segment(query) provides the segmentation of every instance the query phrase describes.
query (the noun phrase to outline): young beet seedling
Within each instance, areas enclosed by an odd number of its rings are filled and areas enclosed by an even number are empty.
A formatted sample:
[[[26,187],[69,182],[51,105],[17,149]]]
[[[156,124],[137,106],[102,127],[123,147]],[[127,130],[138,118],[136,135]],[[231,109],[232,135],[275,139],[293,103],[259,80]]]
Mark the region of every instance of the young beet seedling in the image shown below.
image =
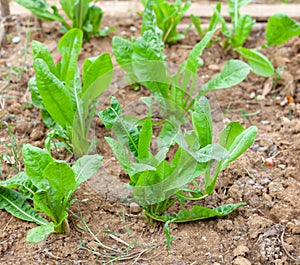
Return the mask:
[[[95,113],[96,101],[99,96],[109,85],[112,79],[113,73],[113,67],[110,55],[106,53],[94,58],[89,58],[85,60],[83,66],[82,79],[81,81],[78,65],[78,56],[82,46],[82,31],[78,29],[72,29],[62,37],[57,46],[61,56],[61,61],[55,64],[50,51],[41,43],[37,41],[32,42],[35,76],[29,82],[33,104],[41,109],[43,121],[50,130],[46,142],[46,146],[49,151],[52,139],[57,137],[68,148],[70,152],[74,152],[79,156],[88,153],[95,146],[89,142],[88,136],[93,117]]]
[[[189,29],[189,28],[184,32],[182,34],[178,33],[176,29],[178,24],[181,20],[191,5],[190,0],[184,3],[180,0],[175,0],[175,3],[170,3],[165,0],[141,0],[146,9],[149,3],[153,5],[153,9],[155,13],[157,20],[158,27],[162,30],[163,34],[163,43],[174,43],[184,38],[186,33]]]
[[[62,31],[65,32],[73,28],[77,28],[82,30],[84,39],[88,41],[93,36],[105,36],[110,32],[114,30],[114,28],[98,30],[100,29],[103,13],[102,9],[97,6],[90,0],[59,0],[60,4],[67,17],[72,21],[72,25],[69,25],[65,18],[59,14],[59,11],[57,7],[53,5],[51,6],[44,0],[34,1],[36,0],[16,0],[17,3],[31,11],[36,17],[42,20],[49,21],[59,21],[62,25]],[[50,7],[53,10],[49,11]]]
[[[200,42],[194,46],[187,59],[179,68],[177,73],[173,74],[169,74],[170,70],[167,66],[166,57],[163,52],[164,48],[164,44],[162,38],[163,34],[158,26],[155,14],[150,1],[143,14],[142,34],[139,38],[130,40],[115,36],[113,39],[113,52],[119,65],[124,69],[133,83],[137,83],[142,85],[149,89],[155,97],[163,98],[167,101],[173,102],[175,106],[178,106],[186,110],[192,109],[194,101],[193,99],[195,95],[202,96],[212,90],[227,88],[236,85],[245,79],[251,69],[247,64],[239,60],[229,60],[222,71],[206,83],[196,90],[197,82],[197,75],[198,67],[204,63],[199,57],[214,35],[215,29],[206,33]]]
[[[235,51],[241,54],[242,57],[246,59],[251,67],[252,71],[256,74],[264,77],[268,77],[274,75],[274,69],[272,63],[261,53],[256,50],[258,49],[248,49],[243,47],[243,46],[251,32],[253,25],[256,22],[249,15],[245,14],[240,14],[239,9],[252,1],[248,0],[243,1],[239,0],[228,0],[228,4],[229,6],[228,11],[231,18],[233,29],[228,26],[225,20],[222,16],[220,12],[220,3],[218,3],[217,7],[213,8],[214,12],[222,26],[222,31],[223,35],[227,38],[223,45],[225,49],[231,47]]]
[[[8,180],[0,182],[0,209],[4,209],[20,219],[37,223],[39,226],[29,230],[26,240],[30,242],[39,242],[43,240],[51,233],[69,233],[68,216],[67,211],[72,204],[71,197],[81,183],[87,180],[95,174],[101,165],[102,157],[98,155],[86,155],[77,160],[71,168],[66,162],[53,159],[48,152],[39,148],[27,144],[23,146],[22,154],[24,161],[26,172],[22,172]],[[40,216],[37,212],[42,212],[48,216],[51,220],[50,222]],[[34,204],[34,210],[27,201],[32,200]],[[13,190],[19,187],[19,191]]]
[[[187,118],[182,110],[178,109],[175,117],[171,112],[168,118],[159,123],[162,127],[158,136],[153,134],[152,111],[152,100],[148,98],[143,98],[143,102],[148,106],[149,110],[147,117],[143,120],[134,119],[134,117],[123,117],[122,109],[118,101],[112,96],[110,106],[98,114],[106,127],[111,129],[117,139],[105,137],[120,164],[128,174],[130,178],[130,185],[133,190],[134,199],[143,207],[143,216],[151,225],[155,220],[166,223],[165,230],[169,246],[171,238],[168,231],[168,225],[173,222],[184,222],[219,216],[225,216],[246,203],[241,203],[219,206],[212,209],[199,205],[195,205],[190,209],[181,210],[171,216],[167,212],[173,204],[178,201],[183,205],[188,201],[197,201],[207,197],[213,193],[219,172],[223,170],[249,148],[256,136],[257,128],[253,126],[245,130],[239,123],[233,122],[228,124],[221,133],[218,145],[212,143],[212,120],[210,107],[207,99],[203,97],[197,100],[195,108],[191,113],[193,127],[190,131],[185,129]],[[175,149],[175,154],[170,156],[171,147]],[[204,174],[203,181],[198,179]],[[153,141],[157,137],[156,146]]]

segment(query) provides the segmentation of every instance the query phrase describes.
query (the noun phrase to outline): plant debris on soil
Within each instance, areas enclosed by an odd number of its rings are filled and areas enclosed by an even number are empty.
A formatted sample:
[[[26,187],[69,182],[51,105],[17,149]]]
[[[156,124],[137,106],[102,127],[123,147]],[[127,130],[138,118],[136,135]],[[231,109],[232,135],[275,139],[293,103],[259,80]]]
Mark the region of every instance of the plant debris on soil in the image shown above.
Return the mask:
[[[95,120],[95,134],[99,141],[97,152],[104,156],[105,169],[95,177],[100,182],[107,172],[116,179],[100,187],[86,183],[79,188],[75,195],[76,199],[69,214],[71,236],[52,234],[44,241],[37,244],[27,243],[25,239],[27,231],[36,225],[15,218],[5,211],[0,211],[0,264],[152,264],[192,265],[225,264],[247,265],[252,264],[300,264],[300,159],[300,37],[295,37],[282,46],[264,49],[263,53],[271,59],[279,74],[267,79],[250,74],[244,82],[232,88],[219,91],[208,97],[219,105],[223,114],[221,121],[240,121],[244,127],[256,125],[259,129],[256,141],[247,152],[220,174],[216,190],[213,196],[204,200],[203,205],[213,207],[227,203],[247,202],[246,206],[242,207],[225,218],[217,218],[201,221],[170,225],[171,233],[175,238],[168,252],[162,224],[158,223],[153,227],[149,227],[140,214],[141,210],[137,204],[127,202],[120,191],[125,191],[126,177],[118,165],[103,137],[106,131],[99,120]],[[11,31],[11,38],[17,38],[1,50],[0,59],[1,76],[0,83],[0,109],[1,129],[0,133],[2,162],[1,178],[5,179],[14,175],[23,168],[20,151],[22,143],[29,143],[39,147],[43,147],[47,129],[42,122],[40,112],[32,105],[27,82],[33,76],[31,40],[36,39],[44,43],[51,51],[54,56],[58,55],[56,45],[61,36],[58,23],[43,23],[43,31],[35,29],[33,17],[17,17]],[[203,53],[204,66],[199,69],[199,75],[205,82],[222,68],[226,60],[235,56],[221,47],[222,38],[220,33],[219,40]],[[133,13],[122,17],[105,16],[102,24],[116,27],[116,34],[127,37],[133,35],[138,36],[141,24],[141,17]],[[165,49],[168,60],[177,66],[184,61],[192,48],[200,39],[195,31],[191,29],[184,40]],[[105,51],[112,54],[111,35],[103,38],[94,38],[88,43],[84,44],[80,57],[80,64],[85,58],[95,56]],[[128,87],[120,87],[118,91],[109,91],[109,95],[116,94],[124,107],[148,92],[143,90],[136,91]],[[245,45],[248,47],[256,47],[264,43],[264,31],[260,29],[253,32]],[[63,150],[54,155],[62,159],[66,158]]]

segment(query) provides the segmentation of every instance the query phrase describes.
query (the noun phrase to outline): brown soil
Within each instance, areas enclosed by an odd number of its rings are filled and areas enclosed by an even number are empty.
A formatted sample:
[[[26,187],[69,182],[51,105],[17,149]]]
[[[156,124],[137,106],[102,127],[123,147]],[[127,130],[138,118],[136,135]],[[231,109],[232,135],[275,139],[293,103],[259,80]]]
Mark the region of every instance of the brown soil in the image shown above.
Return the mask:
[[[279,47],[262,50],[281,71],[281,78],[277,80],[258,77],[252,74],[241,84],[233,88],[216,92],[214,96],[224,114],[224,120],[240,121],[245,127],[256,125],[259,129],[257,139],[251,148],[241,157],[220,174],[215,194],[202,203],[207,206],[213,206],[244,201],[248,204],[224,218],[219,218],[171,226],[172,234],[177,238],[173,241],[171,251],[167,250],[162,224],[158,224],[152,228],[148,226],[137,209],[133,209],[122,197],[126,192],[123,186],[127,181],[103,139],[105,131],[96,120],[96,134],[100,141],[98,150],[105,158],[105,168],[113,178],[101,188],[92,185],[108,173],[103,170],[92,181],[81,186],[75,195],[77,200],[72,207],[69,216],[71,236],[53,234],[44,242],[37,244],[30,244],[25,241],[27,231],[36,225],[15,218],[4,211],[0,211],[0,264],[106,264],[169,264],[178,265],[235,264],[239,265],[256,264],[296,264],[296,259],[300,259],[300,208],[299,204],[300,188],[300,70],[300,38],[298,37]],[[27,82],[33,74],[30,40],[35,39],[41,41],[57,56],[56,45],[61,35],[57,31],[59,27],[56,23],[44,23],[44,32],[36,31],[33,27],[33,20],[27,17],[17,19],[11,36],[20,38],[19,43],[11,43],[1,51],[0,64],[1,72],[0,119],[8,123],[15,137],[12,142],[7,127],[3,122],[0,133],[1,147],[1,154],[7,154],[12,161],[3,160],[1,175],[3,179],[10,177],[23,167],[20,155],[20,145],[27,142],[42,148],[47,130],[41,120],[39,110],[32,107]],[[203,57],[205,64],[198,72],[205,82],[220,70],[226,61],[234,55],[224,51],[218,42],[211,47],[205,51]],[[142,18],[132,14],[125,17],[105,17],[104,25],[115,26],[117,30],[115,34],[123,36],[138,35]],[[178,64],[182,62],[199,39],[195,31],[190,31],[185,39],[178,44],[166,47],[166,53],[169,61]],[[95,56],[105,51],[111,53],[111,36],[103,38],[93,38],[90,43],[86,43],[80,56],[80,64],[87,57]],[[146,92],[126,88],[117,93],[119,98],[123,98],[123,104],[128,105]],[[257,31],[252,34],[246,46],[253,47],[263,44],[263,32]],[[108,256],[111,252],[117,254],[115,262],[109,263]],[[270,158],[275,161],[275,166],[266,166],[265,159]],[[15,143],[16,157],[11,154],[11,142]],[[83,218],[94,235],[84,229]],[[117,257],[123,257],[123,261],[117,261]],[[113,252],[106,247],[108,247],[120,252]],[[267,89],[273,85],[272,91]]]

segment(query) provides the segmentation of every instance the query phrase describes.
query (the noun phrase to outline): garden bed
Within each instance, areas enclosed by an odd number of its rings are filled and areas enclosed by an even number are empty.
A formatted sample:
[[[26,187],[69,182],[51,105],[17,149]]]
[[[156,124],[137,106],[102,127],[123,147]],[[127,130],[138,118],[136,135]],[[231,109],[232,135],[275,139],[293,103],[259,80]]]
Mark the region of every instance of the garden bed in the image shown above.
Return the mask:
[[[170,226],[172,235],[176,237],[168,252],[162,224],[158,223],[151,228],[142,217],[139,209],[122,198],[122,191],[126,192],[124,186],[128,180],[113,158],[112,153],[103,138],[107,132],[100,120],[96,120],[95,133],[100,143],[96,151],[103,156],[105,169],[91,180],[80,187],[75,194],[77,201],[72,205],[69,219],[71,231],[70,236],[53,234],[41,243],[31,244],[26,242],[26,232],[36,224],[19,220],[4,211],[0,211],[0,264],[103,264],[113,259],[109,254],[114,253],[115,259],[114,264],[187,264],[296,264],[300,256],[300,208],[299,204],[300,188],[300,54],[300,38],[296,36],[281,46],[264,49],[263,53],[281,70],[278,79],[264,78],[251,74],[239,85],[229,89],[218,91],[208,97],[218,103],[223,114],[222,121],[240,121],[245,128],[255,124],[258,128],[258,134],[255,142],[249,150],[220,174],[214,195],[204,200],[203,205],[214,207],[221,204],[245,201],[247,205],[240,208],[224,218],[216,218]],[[55,47],[62,35],[58,33],[59,25],[55,23],[43,23],[44,32],[33,29],[33,20],[30,16],[18,17],[12,31],[12,37],[20,37],[1,50],[0,111],[2,126],[0,133],[1,145],[1,154],[7,154],[12,160],[3,161],[1,176],[5,179],[23,168],[20,152],[20,144],[29,143],[35,146],[43,147],[47,130],[41,119],[40,111],[32,106],[27,82],[33,75],[31,44],[31,39],[36,39],[48,46],[54,57],[59,55]],[[204,82],[221,70],[227,60],[237,55],[224,51],[219,43],[215,43],[212,47],[205,50],[203,54],[204,65],[198,72]],[[140,35],[141,17],[135,14],[116,16],[105,15],[103,25],[116,27],[115,34],[127,37]],[[193,47],[200,39],[195,30],[190,30],[184,40],[172,45],[167,45],[165,51],[170,61],[176,66],[184,61]],[[80,65],[85,58],[95,56],[108,51],[112,56],[111,35],[101,38],[92,38],[89,43],[85,43],[79,58]],[[119,98],[124,106],[129,105],[148,92],[143,90],[135,91],[129,87],[120,87],[119,92],[110,92]],[[264,43],[264,32],[259,29],[252,31],[246,43],[246,47],[256,47]],[[107,188],[93,184],[97,177],[100,182],[103,175],[110,174],[114,176],[116,183],[109,183]],[[17,153],[12,155],[12,148]],[[120,192],[114,191],[118,187]]]

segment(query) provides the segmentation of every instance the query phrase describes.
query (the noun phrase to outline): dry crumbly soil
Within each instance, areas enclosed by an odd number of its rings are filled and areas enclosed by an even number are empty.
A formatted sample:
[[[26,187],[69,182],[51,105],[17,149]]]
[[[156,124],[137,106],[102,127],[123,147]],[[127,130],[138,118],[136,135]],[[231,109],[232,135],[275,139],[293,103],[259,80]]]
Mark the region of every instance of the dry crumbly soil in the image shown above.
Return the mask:
[[[245,202],[249,203],[226,217],[181,224],[171,224],[171,234],[176,237],[172,244],[172,249],[168,251],[165,242],[162,224],[150,228],[136,209],[130,209],[129,203],[121,199],[121,193],[116,193],[128,181],[114,159],[108,147],[102,139],[106,132],[100,122],[96,121],[96,134],[100,142],[97,151],[104,156],[106,168],[114,179],[102,189],[93,186],[93,182],[83,184],[75,194],[77,200],[72,207],[69,216],[71,231],[70,236],[53,234],[40,244],[30,244],[25,241],[27,231],[36,225],[15,218],[4,211],[0,211],[0,264],[104,264],[109,261],[108,255],[114,253],[115,261],[106,264],[163,264],[182,265],[235,264],[239,265],[258,264],[274,264],[278,265],[297,264],[300,258],[300,208],[299,203],[300,185],[300,38],[296,37],[284,45],[262,50],[280,70],[280,78],[274,79],[263,78],[250,74],[245,81],[238,86],[209,95],[210,99],[218,103],[224,115],[223,121],[240,121],[245,127],[256,125],[259,130],[256,141],[246,153],[220,174],[215,194],[201,203],[206,206],[213,207],[227,203]],[[4,180],[23,168],[20,153],[20,144],[29,143],[42,148],[47,130],[41,120],[39,110],[32,106],[27,83],[33,74],[30,40],[36,39],[44,43],[51,51],[54,57],[59,57],[55,47],[61,35],[58,31],[59,26],[54,23],[44,23],[44,32],[35,30],[32,17],[17,18],[12,30],[12,37],[21,37],[18,43],[10,43],[6,48],[1,50],[0,115],[2,125],[0,133],[1,145],[1,154],[6,154],[13,160],[3,161],[1,175]],[[221,69],[227,59],[238,56],[221,48],[222,38],[210,48],[206,49],[203,55],[204,65],[199,71],[199,75],[205,82]],[[117,27],[115,34],[128,37],[139,34],[141,19],[138,15],[131,14],[125,17],[105,17],[103,24]],[[200,40],[196,33],[192,30],[182,42],[166,47],[166,54],[169,61],[177,65],[185,59],[194,45]],[[85,58],[98,55],[105,51],[111,53],[111,35],[104,38],[93,38],[90,43],[85,43],[79,59],[80,65]],[[116,93],[124,106],[148,92],[143,90],[135,91],[129,88],[123,88]],[[255,47],[264,43],[264,33],[260,30],[254,30],[245,46]],[[268,158],[272,158],[276,165],[268,167],[264,161]],[[15,143],[16,156],[12,156],[11,143]],[[105,173],[96,175],[100,182]],[[9,135],[7,123],[14,136]],[[82,220],[84,220],[90,231],[89,233]],[[118,262],[118,257],[124,259]]]

